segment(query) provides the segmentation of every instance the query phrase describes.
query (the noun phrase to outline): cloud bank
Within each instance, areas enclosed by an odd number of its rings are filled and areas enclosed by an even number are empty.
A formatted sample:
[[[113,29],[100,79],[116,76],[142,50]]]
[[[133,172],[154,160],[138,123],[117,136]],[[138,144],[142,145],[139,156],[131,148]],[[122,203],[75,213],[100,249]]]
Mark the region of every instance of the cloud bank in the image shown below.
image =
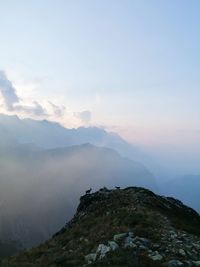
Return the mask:
[[[0,98],[1,102],[0,106],[1,110],[9,113],[14,114],[42,119],[47,118],[51,120],[55,120],[68,127],[77,127],[87,125],[90,123],[92,114],[89,110],[85,110],[80,112],[70,112],[65,106],[56,104],[51,101],[45,100],[45,103],[41,104],[40,102],[33,100],[30,104],[24,99],[18,96],[17,91],[11,80],[9,80],[5,71],[0,70]]]
[[[48,115],[45,109],[41,104],[36,101],[35,101],[30,105],[28,105],[22,104],[22,101],[17,94],[16,90],[12,83],[7,77],[6,73],[4,71],[0,71],[0,92],[3,100],[3,104],[6,111],[13,112],[20,112],[25,113],[30,115],[41,116],[48,116]]]

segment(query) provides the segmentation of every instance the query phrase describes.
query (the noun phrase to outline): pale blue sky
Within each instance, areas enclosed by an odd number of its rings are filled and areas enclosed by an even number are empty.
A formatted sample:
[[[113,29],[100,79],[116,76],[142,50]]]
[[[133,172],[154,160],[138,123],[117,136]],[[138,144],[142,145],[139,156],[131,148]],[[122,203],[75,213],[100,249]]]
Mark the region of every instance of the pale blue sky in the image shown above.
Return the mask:
[[[62,105],[66,106],[66,112],[62,118],[56,118],[70,127],[81,124],[73,114],[87,110],[91,111],[91,124],[102,125],[119,132],[133,142],[181,142],[193,139],[195,144],[199,138],[200,117],[200,2],[196,0],[145,0],[130,1],[124,0],[84,0],[80,1],[56,0],[8,0],[0,2],[0,69],[6,72],[7,76],[13,83],[17,91],[18,96],[24,101],[37,101],[42,105],[44,101],[50,101],[58,106]]]

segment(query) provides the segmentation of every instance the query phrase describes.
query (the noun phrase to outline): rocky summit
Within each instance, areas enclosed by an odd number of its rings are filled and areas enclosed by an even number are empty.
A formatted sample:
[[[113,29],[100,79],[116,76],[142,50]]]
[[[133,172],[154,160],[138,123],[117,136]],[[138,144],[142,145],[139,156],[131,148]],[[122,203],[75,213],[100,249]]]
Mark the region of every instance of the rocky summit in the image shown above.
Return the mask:
[[[59,232],[54,235],[50,240],[39,246],[13,257],[2,260],[0,267],[51,267],[110,266],[122,267],[125,266],[136,267],[167,266],[171,267],[186,266],[200,266],[200,215],[192,209],[186,206],[180,201],[170,197],[159,196],[150,191],[143,188],[134,187],[130,187],[125,189],[116,189],[110,190],[103,188],[94,193],[89,193],[81,197],[77,211],[73,219]]]

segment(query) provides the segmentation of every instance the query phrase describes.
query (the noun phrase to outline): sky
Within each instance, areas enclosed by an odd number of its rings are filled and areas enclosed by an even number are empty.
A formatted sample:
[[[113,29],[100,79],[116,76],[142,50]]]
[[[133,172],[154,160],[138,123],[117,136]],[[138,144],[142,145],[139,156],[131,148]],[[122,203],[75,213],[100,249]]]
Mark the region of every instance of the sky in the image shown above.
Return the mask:
[[[181,147],[180,154],[190,148],[200,147],[200,52],[200,2],[196,0],[162,0],[122,0],[42,0],[8,0],[0,2],[0,112],[10,114],[17,114],[22,117],[55,120],[68,127],[89,126],[100,126],[119,133],[130,142],[151,146],[163,146],[172,148]]]

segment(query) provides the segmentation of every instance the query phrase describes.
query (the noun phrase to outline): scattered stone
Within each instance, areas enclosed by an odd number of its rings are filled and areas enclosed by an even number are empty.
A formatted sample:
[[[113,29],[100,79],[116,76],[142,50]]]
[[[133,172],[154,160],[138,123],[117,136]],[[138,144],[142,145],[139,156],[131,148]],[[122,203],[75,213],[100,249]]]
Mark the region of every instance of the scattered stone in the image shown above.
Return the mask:
[[[143,245],[148,247],[148,245],[149,247],[151,242],[146,238],[139,238],[139,239],[142,243]]]
[[[129,242],[131,243],[126,243],[124,244],[124,248],[131,248],[136,249],[137,247],[137,245],[133,243]]]
[[[106,256],[106,252],[107,253],[112,249],[110,247],[103,244],[99,244],[98,248],[97,249],[96,254],[99,254],[99,259],[101,259],[105,257]]]
[[[120,240],[127,236],[127,233],[122,233],[114,235],[113,240],[116,241]]]
[[[114,241],[108,241],[108,243],[112,251],[114,251],[119,248],[119,245]]]
[[[196,243],[194,243],[192,244],[194,248],[200,251],[200,244]]]
[[[134,236],[133,232],[129,232],[128,235],[129,237],[133,238]]]
[[[159,251],[155,251],[153,255],[150,256],[151,259],[155,261],[161,261],[163,258],[164,257],[157,252]]]
[[[153,244],[153,248],[156,249],[157,249],[161,246],[158,244]]]
[[[125,244],[133,243],[133,238],[129,236],[127,236],[124,241]]]
[[[157,261],[161,261],[163,258],[163,256],[159,254],[158,255],[152,256],[151,257],[152,260]]]
[[[91,253],[85,256],[86,263],[87,262],[89,264],[90,264],[96,261],[97,255],[96,253]]]
[[[137,248],[137,246],[134,242],[134,240],[130,235],[130,234],[125,238],[124,243],[124,248]]]
[[[185,255],[186,257],[186,254],[184,250],[183,249],[179,249],[179,254],[184,257]]]
[[[176,267],[183,266],[183,263],[181,261],[177,260],[170,260],[168,263],[168,267]]]
[[[193,261],[193,263],[194,265],[199,267],[200,265],[200,261]]]
[[[144,250],[144,251],[149,249],[145,246],[144,245],[140,245],[139,248],[140,250]]]

